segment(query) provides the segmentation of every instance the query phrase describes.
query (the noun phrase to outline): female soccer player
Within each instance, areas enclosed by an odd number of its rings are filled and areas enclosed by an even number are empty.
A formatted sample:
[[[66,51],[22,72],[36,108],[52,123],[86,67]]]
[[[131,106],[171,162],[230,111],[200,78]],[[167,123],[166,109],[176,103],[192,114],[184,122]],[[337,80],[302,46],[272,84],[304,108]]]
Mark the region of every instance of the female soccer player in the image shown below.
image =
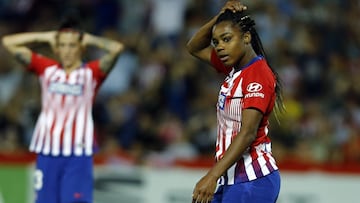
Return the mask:
[[[20,62],[39,77],[42,93],[42,108],[35,128],[30,146],[30,151],[37,153],[36,169],[35,174],[36,203],[91,203],[93,187],[93,161],[92,157],[94,146],[94,125],[92,115],[92,107],[94,99],[99,88],[112,68],[115,61],[124,48],[122,43],[112,40],[92,35],[81,30],[77,21],[71,16],[65,20],[57,31],[20,33],[4,36],[2,40],[4,47]],[[59,61],[41,55],[31,50],[27,45],[34,42],[49,43],[58,57]],[[94,46],[104,50],[105,54],[99,59],[88,62],[82,62],[82,56],[83,52],[87,46]]]
[[[271,152],[271,142],[268,136],[268,119],[275,105],[282,105],[280,84],[276,72],[268,65],[262,45],[254,26],[254,22],[246,12],[246,8],[239,1],[229,0],[222,9],[219,14],[204,25],[192,36],[187,45],[188,51],[197,58],[209,63],[218,71],[227,75],[220,88],[217,105],[217,120],[218,126],[216,148],[216,164],[209,170],[207,174],[198,181],[193,191],[193,202],[234,203],[272,203],[276,202],[280,189],[280,175],[274,158]]]

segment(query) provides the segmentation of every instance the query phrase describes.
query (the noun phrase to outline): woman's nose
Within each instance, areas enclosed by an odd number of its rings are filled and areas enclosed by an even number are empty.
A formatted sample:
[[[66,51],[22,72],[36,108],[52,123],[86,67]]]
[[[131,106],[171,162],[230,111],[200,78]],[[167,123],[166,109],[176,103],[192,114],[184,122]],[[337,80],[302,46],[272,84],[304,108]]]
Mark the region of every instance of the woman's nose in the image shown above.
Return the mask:
[[[217,45],[219,46],[216,46],[215,50],[218,52],[224,50],[224,47],[220,44]]]

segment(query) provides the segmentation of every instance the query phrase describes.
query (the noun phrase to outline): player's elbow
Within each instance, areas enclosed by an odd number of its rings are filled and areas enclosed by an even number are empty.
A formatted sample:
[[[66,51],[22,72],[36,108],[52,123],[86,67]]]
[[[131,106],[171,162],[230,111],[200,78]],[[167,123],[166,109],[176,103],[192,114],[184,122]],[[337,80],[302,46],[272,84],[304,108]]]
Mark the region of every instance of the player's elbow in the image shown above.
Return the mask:
[[[196,51],[196,50],[192,44],[190,40],[186,45],[186,49],[191,55],[195,55]]]
[[[8,46],[9,48],[9,37],[7,36],[2,37],[2,38],[1,42],[2,40],[2,45],[7,48]]]
[[[122,43],[117,43],[113,45],[112,52],[114,55],[118,55],[124,51],[125,47]]]
[[[250,144],[256,140],[257,134],[257,129],[242,129],[242,135],[246,141],[246,143],[249,143]]]
[[[12,52],[14,51],[16,47],[12,42],[11,38],[9,36],[5,36],[3,37],[2,37],[1,41],[4,48],[8,51]]]

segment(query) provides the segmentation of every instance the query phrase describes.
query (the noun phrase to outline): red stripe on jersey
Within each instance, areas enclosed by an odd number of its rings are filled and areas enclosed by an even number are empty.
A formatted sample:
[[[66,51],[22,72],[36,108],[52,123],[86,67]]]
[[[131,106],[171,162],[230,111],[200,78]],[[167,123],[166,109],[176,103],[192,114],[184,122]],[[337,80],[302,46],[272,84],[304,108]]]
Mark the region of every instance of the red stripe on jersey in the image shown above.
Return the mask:
[[[268,152],[267,154],[264,150],[262,153],[265,160],[266,160],[266,164],[267,168],[269,168],[270,171],[274,171],[275,170],[271,164],[271,161],[268,156]]]
[[[89,134],[88,129],[89,125],[88,127],[89,123],[87,122],[85,122],[84,126],[85,132],[83,136],[82,135],[81,144],[83,146],[86,146],[87,139],[90,139],[85,135],[88,135]],[[85,112],[84,119],[85,121],[87,118],[87,116],[88,112]],[[85,151],[84,149],[83,152],[84,154],[85,152]],[[83,150],[84,148],[86,147],[83,147]]]
[[[61,130],[59,138],[59,143],[60,141],[59,145],[60,149],[62,148],[64,136],[64,131],[66,126],[62,127],[64,128],[61,128]],[[60,104],[62,107],[63,109],[65,105],[65,101],[66,97],[64,96],[62,96],[61,100],[61,104]],[[67,121],[68,114],[66,114],[64,119],[64,123],[66,124],[66,119]],[[68,76],[66,76],[66,80],[68,80]]]
[[[75,135],[77,126],[76,121],[74,118],[73,123],[72,134]],[[74,136],[72,136],[72,138],[71,141],[72,139],[71,143],[75,143]]]
[[[70,114],[66,114],[64,120],[64,125],[65,125],[61,130],[59,139],[60,141],[60,149],[62,149],[64,144],[65,135],[64,134],[67,126],[66,126],[69,115]]]
[[[263,175],[262,170],[261,172],[261,167],[258,160],[259,157],[257,152],[255,151],[257,150],[252,150],[250,153],[251,157],[253,161],[252,164],[254,171],[256,175],[256,177],[262,177]]]
[[[53,143],[52,145],[53,141],[52,143],[53,139],[52,141],[53,136],[54,128],[55,130],[55,125],[58,119],[56,116],[52,123],[50,130],[50,132],[49,136],[47,136],[49,140],[50,145],[50,149],[54,148],[53,147]],[[51,151],[50,152],[51,154]]]
[[[76,119],[73,119],[73,124],[72,124],[73,126],[72,131],[72,135],[76,135],[77,124]],[[72,146],[75,142],[75,136],[71,136],[71,144]],[[78,116],[78,111],[76,111],[75,114],[74,118],[75,117],[76,117],[77,114]],[[72,148],[71,151],[75,150],[74,149],[74,147],[70,147]]]

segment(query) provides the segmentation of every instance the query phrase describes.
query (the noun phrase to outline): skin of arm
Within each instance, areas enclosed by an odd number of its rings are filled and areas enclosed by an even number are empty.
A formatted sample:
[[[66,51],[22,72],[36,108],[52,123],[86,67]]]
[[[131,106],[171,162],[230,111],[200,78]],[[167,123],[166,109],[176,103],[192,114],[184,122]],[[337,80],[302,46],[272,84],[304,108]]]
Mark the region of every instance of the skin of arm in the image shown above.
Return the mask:
[[[47,32],[30,32],[22,33],[7,35],[2,38],[2,43],[6,50],[10,52],[16,59],[18,61],[24,65],[29,65],[31,61],[31,53],[32,51],[27,46],[28,44],[33,43],[49,43],[49,44],[53,49],[55,42],[55,36],[56,32],[54,31],[49,31]]]
[[[193,202],[210,202],[213,196],[216,187],[217,181],[220,176],[225,173],[227,169],[231,167],[234,163],[238,161],[241,156],[256,138],[258,128],[260,124],[263,114],[259,110],[250,108],[243,110],[242,115],[242,126],[240,131],[234,139],[225,153],[222,159],[217,162],[208,172],[205,176],[201,178],[199,182],[197,183],[193,192]]]
[[[210,63],[210,60],[211,52],[213,48],[211,45],[212,33],[212,28],[216,22],[217,16],[215,16],[208,22],[201,27],[200,28],[192,37],[188,42],[186,45],[186,47],[189,53],[196,57],[205,62]]]
[[[105,73],[109,73],[113,67],[114,63],[115,63],[118,56],[122,53],[125,48],[123,44],[117,41],[97,36],[87,33],[84,34],[83,42],[83,46],[94,46],[105,51],[106,52],[100,59],[100,69]]]

